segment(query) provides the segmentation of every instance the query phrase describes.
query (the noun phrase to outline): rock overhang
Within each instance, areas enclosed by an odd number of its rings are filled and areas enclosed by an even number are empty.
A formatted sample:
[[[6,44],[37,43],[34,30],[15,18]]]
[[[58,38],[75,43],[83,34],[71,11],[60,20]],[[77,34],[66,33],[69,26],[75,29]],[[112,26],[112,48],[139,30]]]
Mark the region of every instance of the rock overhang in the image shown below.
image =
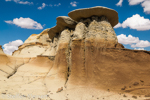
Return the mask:
[[[56,34],[61,32],[62,31],[67,28],[72,29],[74,29],[77,23],[69,17],[65,16],[60,16],[56,18],[57,21],[56,26],[55,26],[52,28],[48,30],[48,32],[50,39],[53,39]]]
[[[57,25],[48,30],[49,38],[52,39],[54,38],[57,33],[59,33],[59,29]]]
[[[57,22],[57,25],[61,27],[63,29],[67,27],[67,28],[71,28],[72,29],[73,28],[74,29],[77,23],[69,17],[65,16],[60,16],[56,18]]]
[[[115,10],[108,8],[100,6],[95,6],[97,7],[86,8],[74,10],[68,13],[68,16],[74,20],[78,22],[80,21],[80,19],[84,18],[88,18],[94,16],[99,16],[97,17],[106,16],[108,20],[112,26],[113,28],[117,23],[118,25],[118,14]]]

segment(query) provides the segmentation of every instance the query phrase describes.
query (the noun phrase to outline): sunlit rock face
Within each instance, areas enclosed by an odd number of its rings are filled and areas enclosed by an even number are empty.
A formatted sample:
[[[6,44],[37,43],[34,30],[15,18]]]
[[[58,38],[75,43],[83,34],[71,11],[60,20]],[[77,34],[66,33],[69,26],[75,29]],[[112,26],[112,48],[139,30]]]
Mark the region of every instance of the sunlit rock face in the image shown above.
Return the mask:
[[[118,17],[116,11],[103,7],[96,7],[92,8],[82,9],[75,11],[76,17],[75,15],[72,19],[67,17],[58,17],[57,20],[58,21],[56,27],[51,29],[45,30],[41,33],[37,35],[31,35],[19,49],[13,53],[13,56],[9,56],[4,54],[0,47],[0,95],[1,93],[0,100],[6,99],[8,94],[12,96],[20,96],[14,99],[21,100],[23,97],[23,100],[86,100],[112,100],[129,99],[131,100],[136,98],[139,100],[149,99],[150,89],[149,91],[150,77],[150,52],[142,50],[133,50],[125,49],[123,45],[118,42],[113,26],[117,23]],[[60,27],[62,30],[55,30]],[[98,10],[100,14],[96,14]],[[82,14],[82,17],[78,16]],[[108,16],[112,14],[112,17]],[[114,16],[114,20],[112,19]],[[75,21],[71,20],[74,19]]]
[[[92,16],[92,17],[85,19],[81,19],[81,22],[85,24],[86,27],[87,25],[87,30],[85,31],[88,31],[83,33],[87,33],[85,35],[86,40],[85,38],[86,43],[92,43],[96,45],[96,43],[98,47],[115,47],[115,46],[118,42],[117,37],[114,30],[108,20],[106,16],[102,16],[100,17],[96,16]]]
[[[51,39],[49,38],[48,31],[50,29],[47,29],[45,30],[39,34],[33,34],[26,40],[25,40],[24,44],[20,46],[18,50],[14,51],[12,55],[16,57],[37,57],[37,55],[50,55],[51,45],[50,47]]]
[[[35,43],[37,42],[40,43],[47,45],[49,45],[49,42],[52,40],[49,39],[48,30],[50,29],[46,29],[39,34],[33,34],[26,40],[25,40],[24,44]]]

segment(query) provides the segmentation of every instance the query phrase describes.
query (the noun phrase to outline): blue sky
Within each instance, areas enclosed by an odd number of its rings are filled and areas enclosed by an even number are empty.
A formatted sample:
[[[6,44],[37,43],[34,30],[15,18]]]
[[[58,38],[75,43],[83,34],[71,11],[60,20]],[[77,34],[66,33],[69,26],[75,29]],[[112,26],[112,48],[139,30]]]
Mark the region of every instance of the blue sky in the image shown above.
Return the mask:
[[[81,8],[85,8],[97,6],[103,6],[114,9],[118,12],[120,25],[119,23],[114,29],[118,37],[120,43],[122,43],[126,48],[131,49],[144,49],[150,51],[150,9],[149,4],[150,6],[150,0],[89,0],[91,1],[85,0],[65,0],[67,1],[61,0],[1,0],[0,7],[0,45],[2,45],[4,49],[14,48],[12,47],[7,48],[9,47],[7,46],[14,46],[14,42],[17,40],[23,41],[23,42],[32,34],[37,34],[41,33],[44,29],[50,28],[56,25],[56,18],[59,16],[68,16],[68,13],[73,10]],[[22,42],[18,43],[15,43],[15,47],[23,43]]]

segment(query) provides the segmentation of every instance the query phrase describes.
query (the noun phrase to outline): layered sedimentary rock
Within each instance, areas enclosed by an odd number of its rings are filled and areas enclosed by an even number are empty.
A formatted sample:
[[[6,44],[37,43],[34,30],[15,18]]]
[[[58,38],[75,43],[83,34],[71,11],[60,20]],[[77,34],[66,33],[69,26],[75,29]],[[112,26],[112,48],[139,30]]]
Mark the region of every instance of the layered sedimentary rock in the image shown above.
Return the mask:
[[[23,65],[29,62],[30,58],[26,58],[22,57],[18,58],[19,57],[14,57],[4,54],[2,50],[0,50],[0,75],[1,79],[0,77],[1,84],[1,88],[0,86],[1,90],[5,84],[2,83],[7,81],[5,80],[7,80],[16,73],[18,68]]]
[[[48,42],[49,46],[44,45],[45,43],[39,41],[37,38],[33,37],[35,42],[29,42],[33,40],[28,38],[28,43],[26,43],[19,47],[20,53],[14,53],[13,57],[5,55],[0,48],[0,57],[4,59],[0,61],[0,65],[1,83],[0,92],[4,98],[0,97],[0,99],[8,98],[7,96],[8,94],[12,96],[19,95],[20,98],[15,98],[19,100],[21,98],[25,99],[42,100],[50,100],[48,99],[57,100],[119,100],[123,99],[124,100],[133,99],[143,100],[150,99],[150,89],[149,91],[150,85],[150,52],[142,50],[133,50],[125,49],[123,45],[118,42],[117,37],[113,28],[114,25],[117,24],[118,16],[114,18],[114,23],[113,21],[113,17],[110,17],[106,14],[109,12],[112,14],[117,14],[114,10],[108,9],[101,7],[95,7],[96,11],[93,8],[85,9],[80,9],[76,11],[69,13],[70,18],[66,17],[58,17],[56,27],[60,25],[61,30],[56,30],[57,32],[52,31],[53,29],[47,30],[50,37],[50,42]],[[77,18],[72,17],[73,13],[81,14],[82,11],[83,15]],[[44,53],[41,53],[39,47],[48,49],[43,49]],[[31,57],[25,58],[25,54],[26,55],[35,55]],[[24,57],[17,57],[14,55],[19,55]],[[28,50],[31,45],[32,50]],[[29,51],[31,52],[31,54],[25,53]],[[103,11],[97,14],[95,14],[99,11]],[[89,15],[85,13],[90,12],[90,15]],[[102,12],[104,11],[109,11],[106,13]],[[72,23],[66,21],[71,20],[71,22]]]
[[[49,39],[48,30],[50,29],[45,29],[44,31],[39,34],[32,34],[24,43],[24,44],[35,43],[36,42],[41,43],[45,45],[49,45],[49,44],[51,40]]]
[[[13,56],[18,57],[36,57],[37,55],[41,55],[45,53],[49,48],[47,45],[43,45],[42,43],[29,43],[27,44],[23,44],[23,45],[19,47],[19,49],[14,52],[13,51]]]
[[[24,44],[19,47],[19,49],[13,52],[13,56],[18,57],[36,57],[38,55],[50,55],[50,51],[51,47],[50,45],[51,39],[49,38],[48,31],[50,29],[45,29],[44,31],[39,34],[32,34],[24,43]]]

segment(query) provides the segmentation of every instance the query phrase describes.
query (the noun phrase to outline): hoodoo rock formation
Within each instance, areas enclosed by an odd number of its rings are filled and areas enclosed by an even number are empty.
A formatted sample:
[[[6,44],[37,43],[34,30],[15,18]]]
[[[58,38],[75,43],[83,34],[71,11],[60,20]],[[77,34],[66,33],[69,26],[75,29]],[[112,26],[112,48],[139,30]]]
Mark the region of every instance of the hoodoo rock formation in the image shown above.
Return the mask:
[[[13,53],[13,56],[9,56],[3,53],[2,49],[0,47],[0,99],[3,100],[9,99],[14,97],[17,100],[58,100],[130,100],[135,99],[142,100],[146,100],[150,99],[150,55],[150,51],[138,50],[133,50],[125,49],[123,45],[118,42],[117,37],[113,28],[118,22],[118,13],[111,9],[99,6],[90,8],[74,10],[69,13],[69,17],[65,16],[61,16],[57,18],[56,26],[52,28],[44,30],[43,32],[37,35],[31,35],[19,49]]]

